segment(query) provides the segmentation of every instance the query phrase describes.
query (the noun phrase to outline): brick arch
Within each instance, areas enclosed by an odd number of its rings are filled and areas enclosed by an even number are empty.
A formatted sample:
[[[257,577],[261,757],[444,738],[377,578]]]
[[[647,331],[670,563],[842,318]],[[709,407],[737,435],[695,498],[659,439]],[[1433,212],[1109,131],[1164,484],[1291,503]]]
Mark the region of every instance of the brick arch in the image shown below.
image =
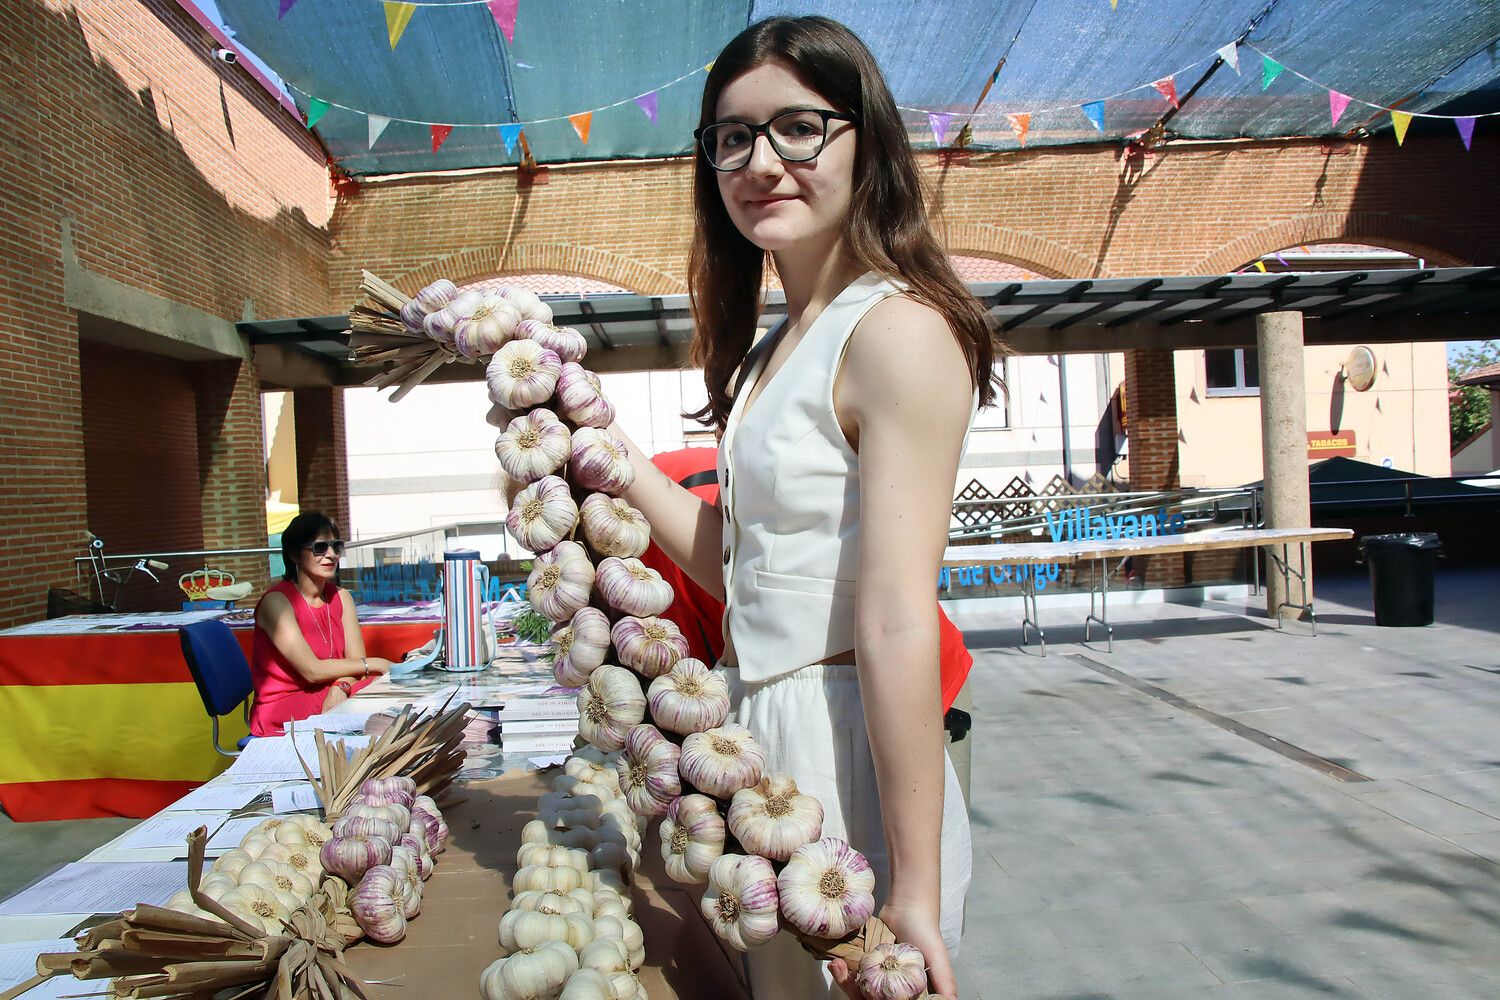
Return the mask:
[[[437,279],[446,277],[461,285],[492,276],[515,273],[555,273],[602,280],[628,289],[639,294],[671,294],[686,291],[685,280],[640,261],[609,251],[575,244],[557,243],[517,243],[509,246],[495,245],[453,254],[410,271],[394,280],[393,284],[410,294]]]
[[[1189,269],[1190,274],[1225,274],[1263,256],[1289,247],[1334,242],[1359,243],[1405,252],[1439,266],[1462,266],[1478,257],[1453,232],[1420,218],[1380,212],[1329,212],[1282,220],[1241,236],[1220,246]]]
[[[947,251],[952,254],[980,256],[1002,259],[1051,278],[1094,277],[1099,265],[1092,258],[1045,237],[983,223],[962,223],[946,225],[944,233]]]

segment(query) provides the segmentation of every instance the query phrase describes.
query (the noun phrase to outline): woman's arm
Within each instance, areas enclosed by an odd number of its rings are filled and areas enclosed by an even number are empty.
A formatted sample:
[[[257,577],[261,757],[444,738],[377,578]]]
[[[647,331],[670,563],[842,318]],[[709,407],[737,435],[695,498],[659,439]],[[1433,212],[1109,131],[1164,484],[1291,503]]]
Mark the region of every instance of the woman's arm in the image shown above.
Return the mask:
[[[298,624],[294,610],[286,597],[279,593],[270,593],[261,601],[256,618],[257,627],[266,633],[288,662],[305,681],[312,684],[321,684],[343,677],[360,677],[364,672],[364,667],[359,658],[319,659],[312,651]]]
[[[889,298],[875,307],[859,325],[834,393],[836,410],[859,453],[861,509],[856,615],[855,655],[868,734],[881,799],[883,824],[891,868],[891,894],[883,914],[900,935],[923,949],[937,992],[954,996],[956,987],[938,927],[941,892],[940,850],[944,795],[944,752],[935,589],[951,513],[952,491],[970,413],[972,382],[964,355],[940,313],[906,298]]]
[[[348,591],[341,589],[342,622],[346,658],[367,664],[367,673],[372,675],[388,673],[392,662],[382,658],[366,656],[366,650],[353,599]]]

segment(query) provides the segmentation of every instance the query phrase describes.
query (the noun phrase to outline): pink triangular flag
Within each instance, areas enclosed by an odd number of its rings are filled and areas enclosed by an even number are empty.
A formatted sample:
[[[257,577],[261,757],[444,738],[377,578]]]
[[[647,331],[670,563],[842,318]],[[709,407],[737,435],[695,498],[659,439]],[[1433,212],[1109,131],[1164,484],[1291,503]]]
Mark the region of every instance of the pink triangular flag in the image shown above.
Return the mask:
[[[929,125],[933,135],[935,144],[940,147],[945,146],[946,136],[952,117],[951,113],[935,112],[928,112]]]
[[[1174,108],[1180,107],[1177,96],[1174,77],[1169,76],[1153,82],[1152,86],[1168,100]]]
[[[1475,126],[1476,118],[1472,116],[1456,117],[1454,122],[1466,150],[1470,149]]]
[[[513,43],[518,12],[519,0],[488,0],[487,4],[503,35],[508,43]]]
[[[454,126],[450,125],[430,125],[432,152],[436,153],[448,136],[453,130]]]
[[[1025,146],[1031,118],[1031,113],[1011,113],[1006,115],[1009,123],[1017,138],[1019,144],[1023,147]]]
[[[634,102],[647,116],[653,124],[657,124],[658,114],[658,92],[654,92],[634,98]]]
[[[1330,89],[1329,94],[1329,101],[1332,124],[1336,125],[1351,100],[1349,96]]]

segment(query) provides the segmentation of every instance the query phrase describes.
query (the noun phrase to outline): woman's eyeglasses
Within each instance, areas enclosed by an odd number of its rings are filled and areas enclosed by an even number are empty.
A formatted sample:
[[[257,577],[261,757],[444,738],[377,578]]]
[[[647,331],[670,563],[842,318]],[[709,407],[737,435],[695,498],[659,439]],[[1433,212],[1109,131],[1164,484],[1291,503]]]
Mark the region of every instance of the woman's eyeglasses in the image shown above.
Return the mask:
[[[738,122],[721,122],[696,130],[694,134],[711,166],[718,171],[731,172],[742,168],[750,161],[756,137],[766,135],[773,150],[784,160],[790,162],[805,162],[815,159],[823,150],[830,133],[829,123],[833,121],[849,122],[857,126],[858,118],[854,115],[828,110],[795,110],[782,113],[762,124],[754,125]]]
[[[335,556],[342,556],[346,542],[342,540],[320,540],[310,544],[306,548],[313,552],[316,557],[323,557],[332,549]]]

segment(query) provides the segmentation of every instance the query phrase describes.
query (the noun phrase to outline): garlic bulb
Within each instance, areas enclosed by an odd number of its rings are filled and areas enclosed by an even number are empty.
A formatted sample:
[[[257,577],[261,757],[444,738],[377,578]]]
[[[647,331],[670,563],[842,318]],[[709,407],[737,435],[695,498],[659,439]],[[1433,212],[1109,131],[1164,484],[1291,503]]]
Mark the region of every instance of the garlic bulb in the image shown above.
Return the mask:
[[[592,918],[578,912],[559,913],[544,903],[538,910],[512,909],[502,915],[499,925],[499,943],[506,953],[516,952],[524,948],[532,948],[549,941],[562,941],[575,950],[581,950],[595,938]]]
[[[357,818],[384,819],[395,827],[395,833],[386,839],[396,839],[401,831],[406,829],[410,821],[410,811],[408,806],[395,801],[384,804],[374,804],[357,798],[343,812],[339,822],[346,822]],[[301,836],[300,828],[296,828]]]
[[[320,853],[320,859],[325,870],[342,878],[351,885],[357,885],[371,866],[389,864],[393,844],[383,837],[352,835],[337,835],[323,846]]]
[[[635,473],[626,445],[616,436],[609,431],[581,425],[573,434],[569,467],[573,479],[579,486],[611,495],[620,495],[634,483]]]
[[[633,973],[626,971],[606,973],[583,966],[569,978],[558,1000],[646,1000],[646,995]]]
[[[923,994],[927,985],[925,958],[921,951],[913,945],[897,942],[888,942],[876,946],[864,954],[859,961],[856,979],[861,995],[872,1000],[914,1000]]]
[[[493,963],[481,974],[479,986],[482,1000],[540,1000],[557,997],[570,976],[579,969],[579,957],[573,948],[561,941],[548,941],[531,948],[522,949]]]
[[[523,843],[518,851],[517,860],[520,866],[540,865],[554,867],[569,867],[577,869],[581,874],[586,873],[589,867],[589,854],[584,850],[549,844]]]
[[[496,441],[495,453],[506,474],[517,483],[529,484],[560,469],[571,455],[571,432],[550,410],[539,408],[513,419]]]
[[[460,292],[439,308],[428,312],[423,319],[423,328],[430,338],[450,348],[455,348],[457,330],[461,321],[476,310],[484,294],[472,289]]]
[[[217,900],[221,898],[223,894],[237,887],[238,883],[235,879],[223,874],[215,872],[210,872],[201,879],[198,888],[201,893]]]
[[[486,367],[486,380],[491,401],[508,409],[522,410],[546,401],[554,393],[563,364],[555,352],[543,348],[531,339],[510,341],[497,351]]]
[[[580,504],[580,520],[586,538],[595,551],[604,556],[638,557],[646,551],[650,537],[650,527],[643,514],[623,499],[593,492]]]
[[[719,727],[688,735],[682,745],[681,776],[701,792],[723,799],[729,799],[736,791],[756,785],[761,779],[765,761],[765,753],[746,728],[736,723],[727,723]]]
[[[674,881],[686,884],[700,884],[706,882],[712,864],[723,854],[725,843],[725,823],[719,814],[717,804],[705,795],[691,794],[679,797],[671,804],[660,826],[661,850],[666,872]]]
[[[522,546],[535,552],[544,552],[553,548],[573,530],[578,520],[578,508],[565,481],[559,477],[546,475],[523,489],[518,493],[507,515],[507,526],[510,533]]]
[[[593,829],[586,827],[563,829],[554,828],[542,820],[536,819],[528,822],[522,829],[522,842],[550,844],[589,850],[598,843],[598,835]]]
[[[715,932],[734,949],[744,951],[769,941],[779,931],[777,877],[769,862],[761,857],[725,854],[712,863],[708,878],[708,886],[700,902],[700,910]]]
[[[531,290],[521,286],[505,285],[497,289],[498,293],[514,305],[526,321],[550,324],[553,318],[552,309]]]
[[[596,940],[615,940],[621,942],[626,950],[629,967],[632,971],[640,968],[644,961],[645,955],[643,935],[640,926],[630,919],[605,916],[597,918],[594,922],[594,934]]]
[[[678,768],[680,752],[676,744],[669,741],[653,725],[641,724],[631,729],[625,739],[624,754],[617,764],[621,791],[632,811],[641,816],[663,816],[672,802],[682,791]]]
[[[346,813],[334,825],[333,830],[335,837],[350,836],[376,837],[392,842],[398,840],[401,833],[406,829],[406,825],[399,826],[391,819],[384,816],[350,815]],[[354,809],[356,805],[350,805],[350,810]]]
[[[618,777],[615,767],[615,758],[592,746],[585,746],[572,753],[564,763],[564,774],[554,780],[554,787],[558,787],[561,777],[571,777],[580,782],[608,787],[618,793]]]
[[[237,848],[227,851],[215,860],[211,868],[212,872],[221,873],[230,878],[237,880],[239,874],[245,866],[256,859],[253,855],[241,849]]]
[[[459,296],[460,291],[456,284],[447,279],[438,279],[417,292],[411,301],[415,302],[420,313],[425,316],[443,308]]]
[[[398,845],[393,848],[391,866],[400,876],[405,906],[404,916],[409,920],[419,915],[423,887],[417,855],[408,847]]]
[[[669,672],[654,679],[648,689],[648,703],[652,719],[663,729],[682,735],[704,731],[721,725],[729,715],[730,703],[727,683],[720,672],[712,670],[700,660],[684,656],[673,665]]]
[[[201,909],[193,902],[191,891],[184,889],[175,893],[163,904],[164,908],[198,917],[205,919],[220,919],[207,911]]]
[[[874,873],[863,855],[838,838],[828,837],[797,848],[777,878],[782,914],[795,929],[814,937],[838,938],[863,925],[874,912]]]
[[[609,937],[597,935],[597,927],[594,940],[580,952],[580,967],[607,974],[631,970],[629,946],[623,939],[623,932]]]
[[[312,816],[303,816],[301,824],[306,845],[316,851],[320,849],[333,835],[331,827]]]
[[[257,825],[245,839],[249,840],[258,836],[267,838],[271,843],[302,844],[306,842],[305,826],[295,817],[271,817]],[[261,849],[268,845],[259,845]]]
[[[461,356],[472,359],[478,359],[492,354],[515,337],[517,325],[523,320],[520,311],[509,301],[497,294],[483,292],[471,309],[454,323],[454,347]],[[449,309],[457,307],[455,302]]]
[[[562,415],[580,427],[605,428],[613,422],[615,415],[614,406],[605,398],[598,376],[574,362],[568,362],[561,366],[557,383],[557,404]]]
[[[425,315],[416,299],[410,299],[401,307],[400,314],[403,325],[409,332],[417,334],[425,334],[425,328],[424,323]]]
[[[612,887],[603,886],[592,891],[593,906],[592,915],[595,918],[606,915],[629,916],[633,913],[633,900]]]
[[[617,650],[621,664],[634,670],[648,678],[655,678],[667,673],[674,665],[689,653],[689,645],[677,625],[669,620],[655,617],[640,618],[627,616],[616,622],[611,631],[611,636]]]
[[[589,676],[603,662],[611,641],[610,625],[607,617],[603,612],[591,607],[582,607],[572,617],[568,625],[556,629],[550,636],[552,646],[554,676],[559,685],[566,687],[580,687],[586,683]]]
[[[618,843],[602,842],[589,851],[587,856],[588,864],[595,869],[611,869],[617,872],[627,881],[631,878],[636,861],[627,847]]]
[[[777,862],[785,862],[797,848],[819,839],[824,816],[823,807],[815,797],[801,793],[792,778],[767,776],[756,785],[735,792],[727,815],[728,829],[747,851]]]
[[[596,581],[601,595],[609,606],[628,615],[643,617],[658,615],[665,611],[673,601],[673,589],[656,570],[646,567],[639,559],[610,557],[601,561],[596,572]]]
[[[545,348],[554,351],[565,364],[580,361],[587,351],[587,340],[580,332],[573,328],[555,326],[550,323],[527,319],[521,322],[516,329],[516,336],[529,338]]]
[[[581,914],[592,920],[592,894],[580,887],[568,893],[557,893],[529,890],[515,893],[511,909],[560,914]],[[578,897],[580,893],[588,896],[587,900]]]
[[[418,794],[411,808],[413,819],[421,821],[426,834],[425,839],[429,853],[435,855],[443,852],[446,848],[446,840],[449,831],[435,802],[430,796]]]
[[[266,934],[277,935],[285,933],[284,921],[290,917],[290,910],[274,891],[258,885],[243,885],[225,893],[218,901],[229,910],[252,924],[260,926]]]
[[[537,612],[554,622],[568,621],[588,604],[596,576],[595,570],[582,545],[564,540],[537,556],[528,579],[527,600]]]
[[[585,740],[601,751],[614,752],[624,748],[627,734],[644,719],[646,701],[637,679],[629,670],[606,663],[594,670],[589,677],[587,686],[579,693],[577,701],[580,714],[579,731]]]
[[[554,778],[553,785],[554,790],[581,799],[592,797],[598,800],[600,806],[619,795],[617,780],[611,759],[608,765],[608,776],[611,783],[605,784],[582,780],[565,773]],[[605,771],[598,771],[597,776],[601,782],[605,780]]]
[[[513,891],[520,892],[530,890],[558,893],[565,893],[584,885],[585,875],[573,868],[538,865],[529,865],[518,869],[512,883]]]
[[[287,894],[301,901],[309,898],[315,889],[314,883],[307,877],[289,866],[273,861],[258,859],[243,867],[237,880],[239,885],[258,885],[269,890]]]
[[[354,918],[370,938],[376,942],[389,944],[398,942],[405,936],[407,919],[404,912],[407,904],[404,875],[387,863],[370,867],[350,894],[349,905]]]
[[[413,858],[419,878],[426,881],[431,875],[435,866],[423,834],[409,832],[401,836],[399,843],[393,845],[393,858],[396,848],[403,848],[410,852]]]

